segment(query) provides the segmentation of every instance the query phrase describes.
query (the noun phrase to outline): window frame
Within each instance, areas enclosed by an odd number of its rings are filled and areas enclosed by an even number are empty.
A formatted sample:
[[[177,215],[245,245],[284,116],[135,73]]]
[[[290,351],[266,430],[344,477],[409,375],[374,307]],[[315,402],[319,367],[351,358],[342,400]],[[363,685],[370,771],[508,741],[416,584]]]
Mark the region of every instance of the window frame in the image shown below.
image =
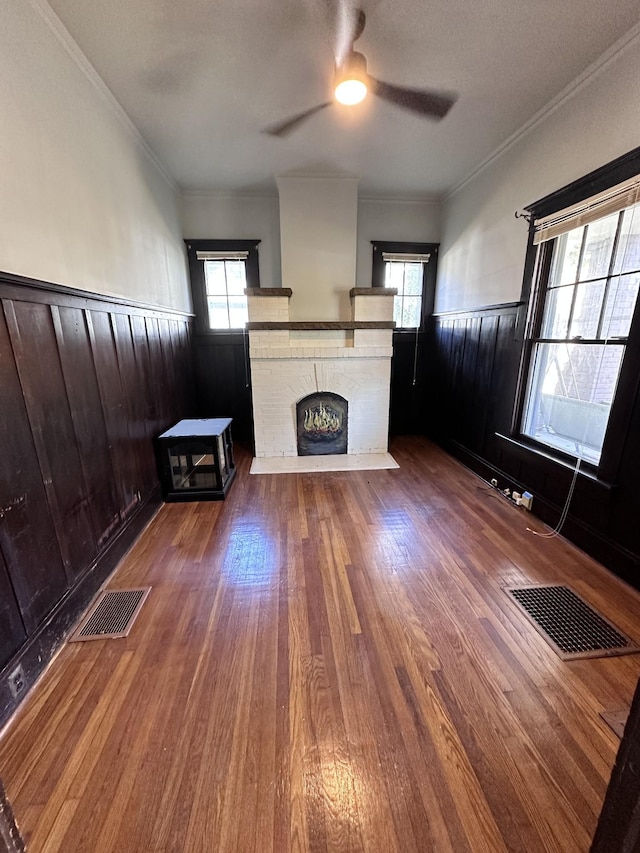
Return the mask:
[[[385,287],[385,262],[383,258],[383,253],[415,255],[420,254],[430,254],[429,262],[423,264],[422,296],[419,331],[424,331],[427,318],[433,314],[439,243],[422,243],[372,240],[372,287]],[[415,327],[396,327],[393,333],[406,334],[415,334]]]
[[[556,238],[534,245],[534,222],[586,200],[640,174],[640,147],[630,152],[532,204],[525,209],[529,215],[529,232],[522,292],[522,303],[528,307],[511,429],[511,434],[518,442],[560,462],[575,464],[577,456],[541,442],[522,432],[534,347],[541,334],[547,288]],[[640,384],[640,295],[636,301],[617,384],[611,405],[599,463],[581,462],[581,468],[598,479],[612,483],[618,479],[623,448],[629,428],[634,403]]]
[[[200,335],[214,336],[235,335],[244,332],[245,327],[218,329],[209,327],[209,316],[208,312],[204,260],[197,259],[197,252],[209,251],[214,252],[248,252],[245,262],[246,278],[246,288],[260,288],[258,246],[261,241],[257,239],[248,240],[242,239],[232,240],[210,239],[185,239],[195,317],[195,325],[196,333]]]

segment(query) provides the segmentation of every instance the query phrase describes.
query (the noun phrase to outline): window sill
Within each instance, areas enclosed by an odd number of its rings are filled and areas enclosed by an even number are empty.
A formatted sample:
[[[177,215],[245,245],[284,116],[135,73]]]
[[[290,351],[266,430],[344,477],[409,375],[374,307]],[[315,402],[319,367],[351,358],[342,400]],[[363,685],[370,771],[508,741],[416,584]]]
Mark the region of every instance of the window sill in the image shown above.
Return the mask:
[[[222,328],[218,329],[206,328],[198,330],[197,334],[205,336],[210,335],[214,336],[223,335],[235,335],[242,334],[246,331],[246,327],[240,327],[231,329],[227,328]]]
[[[194,341],[200,345],[212,345],[210,346],[242,343],[247,336],[246,329],[224,330],[196,330],[194,332]]]
[[[533,457],[550,464],[558,466],[571,473],[575,470],[575,462],[571,462],[555,454],[550,450],[545,450],[541,446],[530,444],[522,439],[509,436],[496,432],[496,437],[507,444],[522,457]],[[615,484],[599,478],[596,472],[590,469],[580,467],[579,476],[608,494],[615,488]]]

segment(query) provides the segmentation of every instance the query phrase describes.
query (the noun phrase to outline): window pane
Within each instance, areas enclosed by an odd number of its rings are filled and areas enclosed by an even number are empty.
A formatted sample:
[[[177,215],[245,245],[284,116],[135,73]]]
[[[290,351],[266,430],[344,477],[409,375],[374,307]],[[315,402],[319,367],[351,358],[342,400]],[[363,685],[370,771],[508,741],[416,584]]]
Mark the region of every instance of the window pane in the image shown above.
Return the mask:
[[[584,251],[579,274],[580,280],[584,280],[602,277],[608,275],[610,266],[613,247],[619,216],[618,212],[588,225]]]
[[[389,262],[391,261],[385,263],[385,286],[391,288],[397,288],[400,295],[403,293],[404,281],[404,264],[396,262]]]
[[[601,332],[601,338],[624,337],[628,335],[637,297],[640,280],[640,274],[636,273],[629,275],[611,278],[605,308],[603,326]]]
[[[534,349],[533,370],[530,377],[523,432],[538,441],[585,459],[594,464],[598,463],[624,350],[624,346],[572,344],[551,344],[537,343]]]
[[[420,326],[423,279],[423,264],[418,262],[385,261],[385,286],[398,289],[398,294],[394,299],[394,310],[393,317],[397,328],[415,328]]]
[[[231,295],[243,296],[246,286],[245,265],[245,261],[225,261],[227,277],[227,292]]]
[[[214,329],[229,329],[229,319],[226,299],[218,297],[210,297],[208,300],[209,328]]]
[[[402,320],[401,325],[405,328],[416,328],[420,326],[420,311],[421,299],[418,297],[405,297],[403,302],[402,315]]]
[[[605,281],[601,280],[595,282],[583,283],[576,286],[576,294],[573,317],[569,331],[569,338],[580,337],[588,339],[597,338],[598,325],[602,303],[604,297]]]
[[[614,273],[636,270],[640,270],[640,204],[635,207],[625,210],[616,254],[616,260],[614,266]]]
[[[549,287],[573,283],[577,280],[577,272],[584,228],[580,227],[569,232],[557,238],[555,245]]]
[[[209,322],[209,328],[216,329],[243,328],[247,321],[247,302],[244,293],[246,286],[246,265],[244,260],[216,260],[204,262]]]
[[[233,328],[243,328],[248,320],[247,299],[245,296],[230,298],[229,303],[230,327]]]
[[[423,270],[423,264],[417,263],[408,263],[404,264],[405,271],[404,288],[404,294],[412,296],[422,296]]]
[[[571,307],[575,286],[571,285],[553,289],[548,292],[544,316],[542,331],[542,337],[549,338],[566,338],[568,335],[568,331]]]
[[[206,286],[206,290],[207,294],[226,294],[225,261],[205,261],[204,265]]]

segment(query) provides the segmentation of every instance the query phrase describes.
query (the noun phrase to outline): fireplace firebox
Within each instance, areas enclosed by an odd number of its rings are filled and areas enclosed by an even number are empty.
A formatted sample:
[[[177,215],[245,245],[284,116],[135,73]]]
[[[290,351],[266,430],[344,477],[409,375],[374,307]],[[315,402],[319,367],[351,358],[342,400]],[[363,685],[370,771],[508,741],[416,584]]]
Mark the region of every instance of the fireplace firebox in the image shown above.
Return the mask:
[[[299,456],[347,454],[348,409],[348,401],[340,395],[328,391],[307,395],[297,403],[297,447]]]

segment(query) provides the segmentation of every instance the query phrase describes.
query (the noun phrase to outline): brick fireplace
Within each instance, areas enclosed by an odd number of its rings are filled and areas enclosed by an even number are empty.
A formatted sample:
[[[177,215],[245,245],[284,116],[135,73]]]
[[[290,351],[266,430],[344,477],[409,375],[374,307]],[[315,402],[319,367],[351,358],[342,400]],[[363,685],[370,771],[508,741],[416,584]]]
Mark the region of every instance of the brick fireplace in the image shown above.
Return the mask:
[[[351,321],[290,321],[288,309],[292,291],[285,288],[247,290],[249,309],[249,350],[251,367],[256,458],[298,456],[297,405],[308,396],[324,392],[337,395],[345,400],[348,408],[347,455],[387,454],[388,446],[390,371],[392,351],[392,320],[394,291],[369,288],[351,289],[352,317]]]
[[[282,288],[247,290],[249,317],[248,326],[256,457],[251,471],[308,470],[338,470],[361,467],[398,467],[388,452],[388,439],[394,291],[381,288],[353,288],[356,278],[357,220],[357,178],[349,175],[303,175],[292,173],[278,176],[282,278]],[[318,393],[345,402],[333,412],[341,421],[344,446],[336,444],[322,452],[326,437],[319,430],[299,451],[299,410],[301,401]],[[303,414],[329,429],[334,417],[319,405],[313,414],[314,406],[302,406]],[[255,464],[269,460],[299,460],[298,468]]]

